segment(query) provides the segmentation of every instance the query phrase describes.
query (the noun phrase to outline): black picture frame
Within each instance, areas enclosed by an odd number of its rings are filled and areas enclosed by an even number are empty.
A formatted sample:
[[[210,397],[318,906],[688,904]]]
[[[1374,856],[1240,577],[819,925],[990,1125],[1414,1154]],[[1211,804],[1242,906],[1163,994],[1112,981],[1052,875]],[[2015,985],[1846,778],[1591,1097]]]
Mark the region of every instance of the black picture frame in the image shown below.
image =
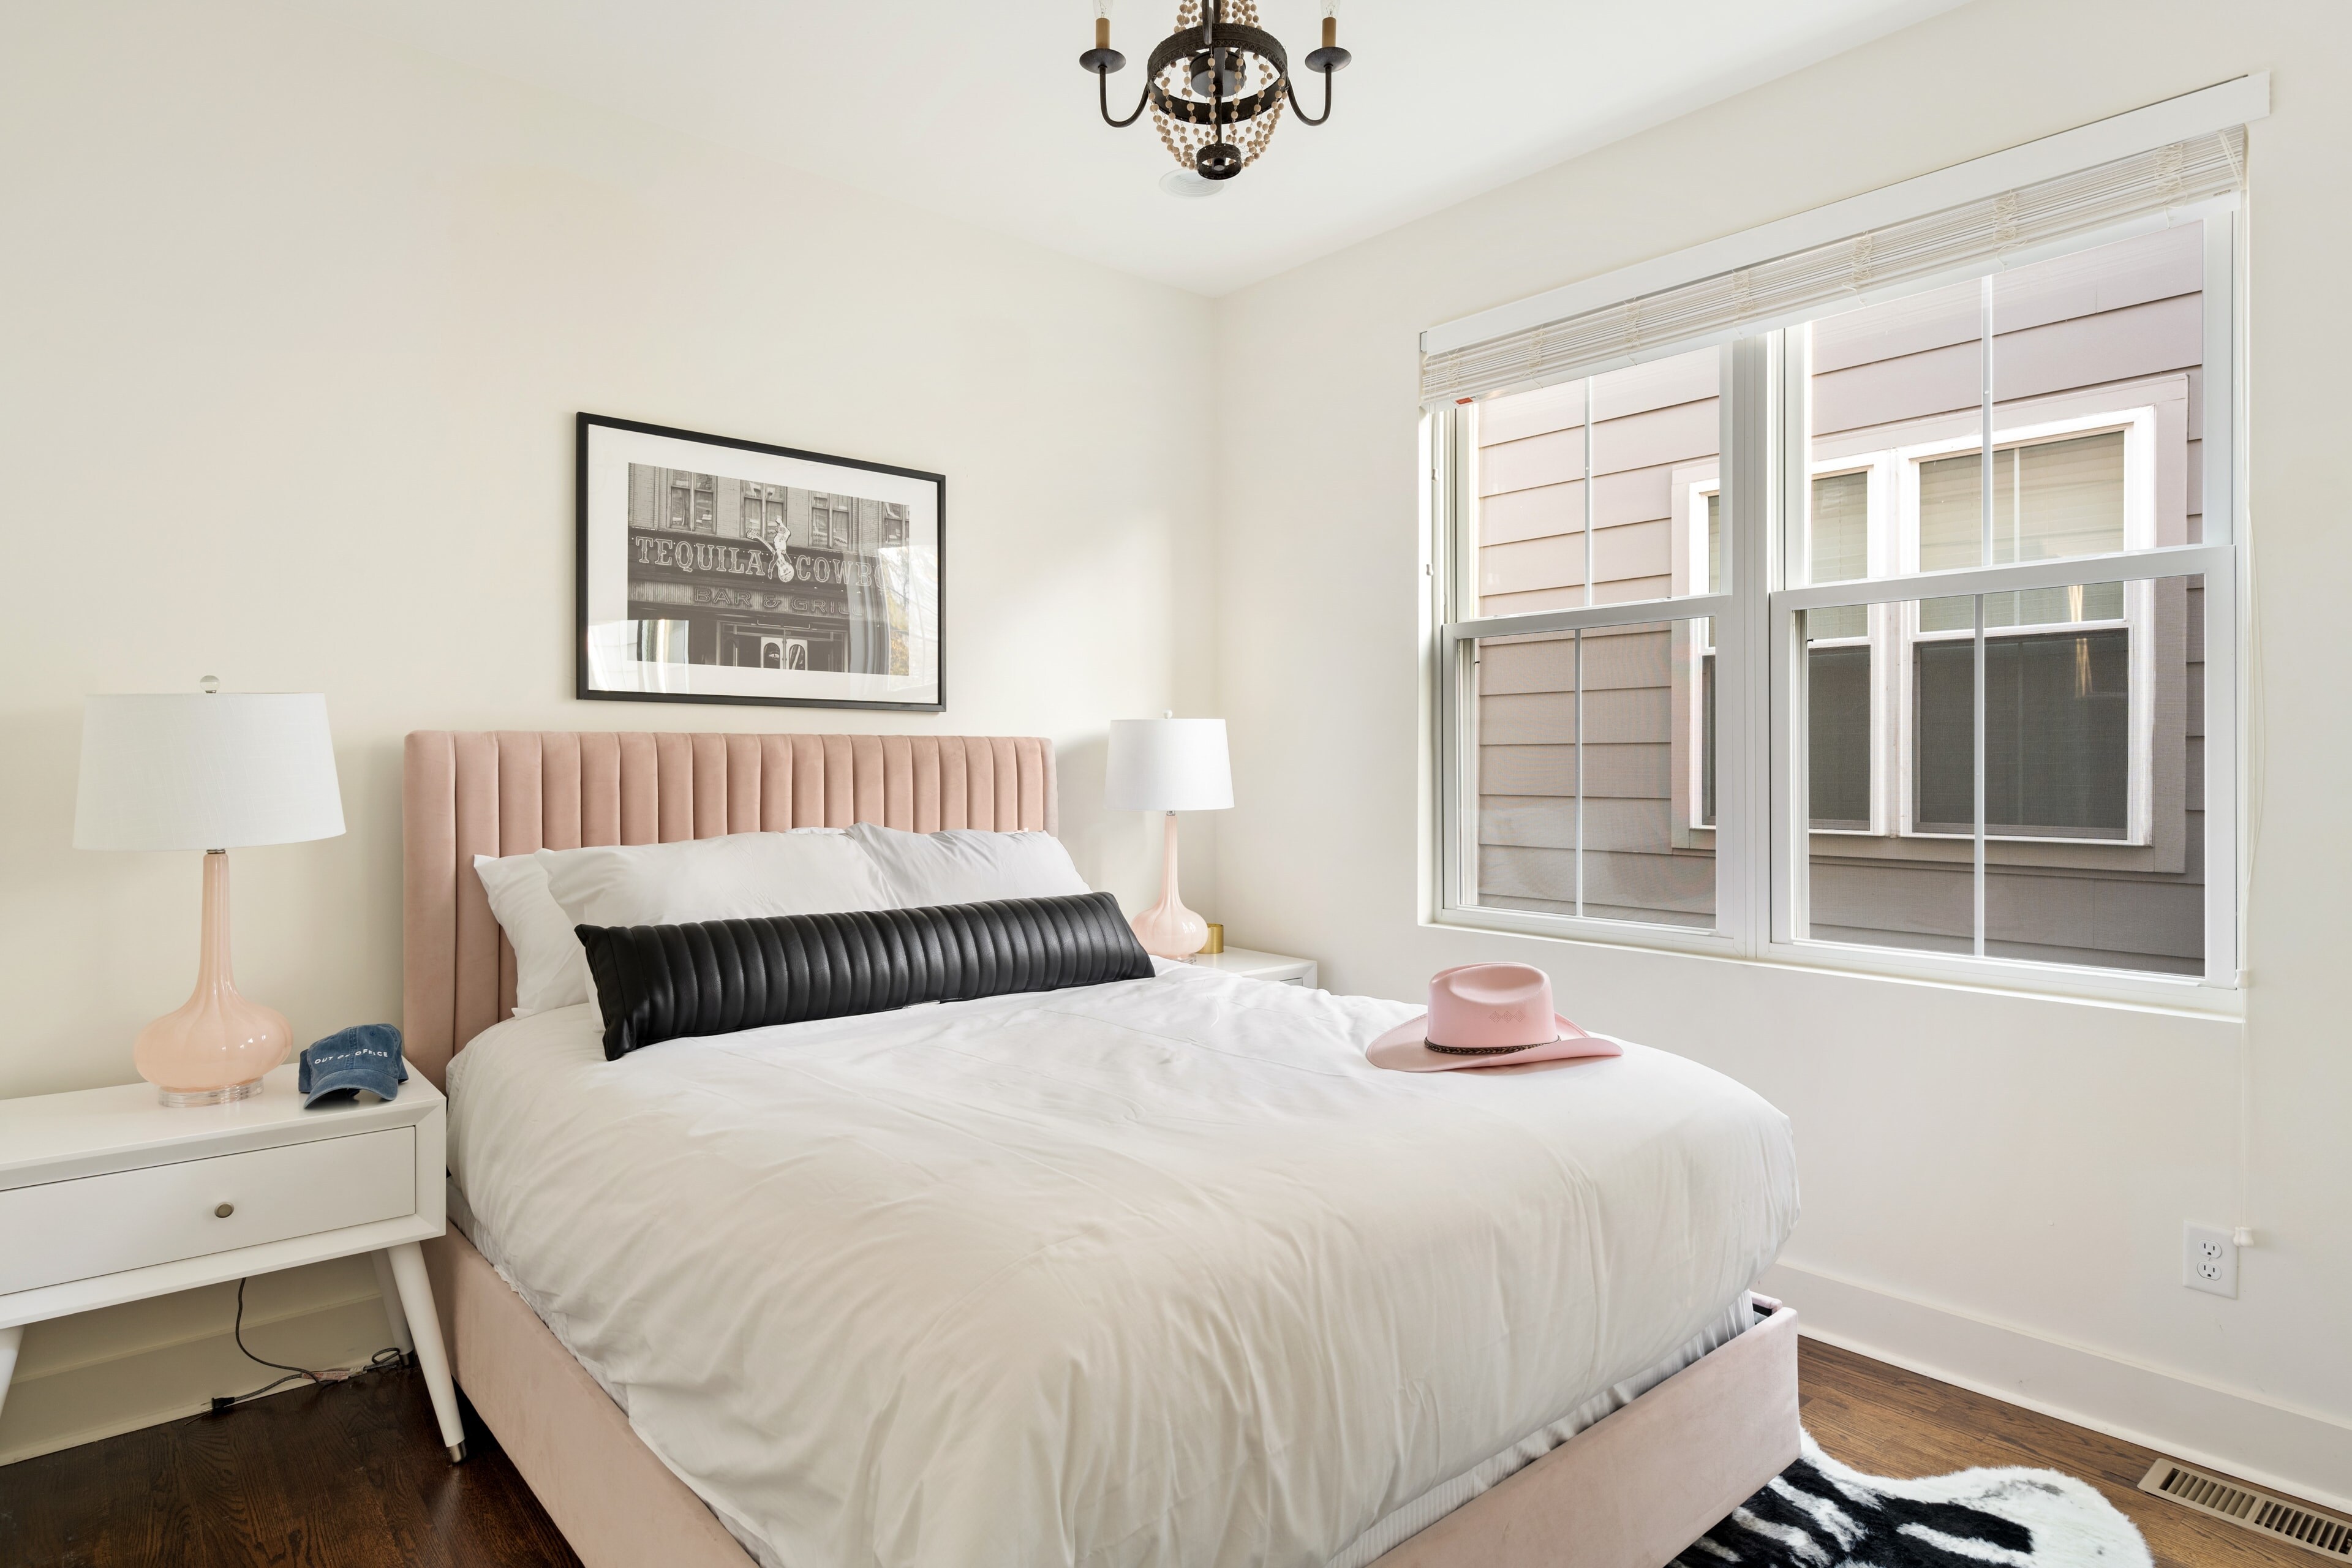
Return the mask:
[[[946,477],[937,473],[581,411],[575,427],[575,696],[582,700],[656,701],[944,711]],[[749,453],[860,475],[887,476],[907,501],[880,500],[845,488],[826,490],[723,472],[726,453]],[[713,460],[704,468],[646,464],[608,455],[600,489],[591,453],[602,432],[709,448]],[[923,647],[929,649],[928,700],[868,694],[824,694],[830,688],[915,679]],[[593,610],[618,602],[635,611],[640,593],[676,601],[677,616],[596,621]],[[811,528],[819,503],[845,530],[848,549],[793,538],[793,528]],[[621,516],[614,518],[609,467],[625,461]],[[720,486],[738,504],[734,532],[721,531]],[[755,504],[768,508],[762,536],[746,532],[744,518]],[[675,689],[673,681],[688,687],[803,686],[810,690]],[[908,619],[928,608],[929,626],[901,625],[891,610]],[[660,523],[637,513],[657,501]],[[923,532],[929,531],[929,560],[921,557]],[[657,486],[652,502],[638,492]]]

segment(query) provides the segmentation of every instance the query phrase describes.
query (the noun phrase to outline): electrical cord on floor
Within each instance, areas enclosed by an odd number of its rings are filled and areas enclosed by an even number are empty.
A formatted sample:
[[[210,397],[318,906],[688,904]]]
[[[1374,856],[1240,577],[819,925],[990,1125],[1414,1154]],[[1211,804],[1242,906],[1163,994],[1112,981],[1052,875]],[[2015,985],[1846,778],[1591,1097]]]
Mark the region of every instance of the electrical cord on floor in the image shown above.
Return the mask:
[[[315,1384],[346,1382],[364,1373],[400,1369],[411,1364],[411,1357],[395,1347],[386,1347],[375,1352],[365,1364],[355,1368],[313,1370],[273,1362],[254,1353],[241,1338],[247,1279],[239,1279],[233,1336],[239,1352],[258,1364],[287,1374],[244,1394],[212,1397],[206,1414],[218,1414],[271,1393],[290,1383],[306,1380]]]

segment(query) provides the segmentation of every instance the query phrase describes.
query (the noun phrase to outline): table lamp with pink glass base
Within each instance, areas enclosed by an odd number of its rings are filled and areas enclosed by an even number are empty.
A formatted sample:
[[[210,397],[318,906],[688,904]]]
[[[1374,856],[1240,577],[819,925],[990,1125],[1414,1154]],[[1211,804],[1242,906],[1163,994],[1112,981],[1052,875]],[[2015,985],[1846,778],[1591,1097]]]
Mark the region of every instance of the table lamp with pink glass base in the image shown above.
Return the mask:
[[[1178,811],[1227,809],[1233,805],[1226,732],[1222,719],[1176,719],[1172,713],[1160,720],[1115,721],[1110,724],[1105,803],[1110,809],[1165,812],[1163,887],[1160,900],[1129,921],[1146,951],[1159,956],[1183,960],[1198,952],[1208,940],[1206,920],[1183,905],[1179,894]]]
[[[227,848],[337,837],[344,828],[323,698],[315,694],[224,694],[212,689],[192,694],[93,696],[87,699],[74,843],[83,848],[205,850],[199,976],[188,1002],[142,1028],[133,1046],[133,1064],[170,1106],[223,1103],[257,1093],[263,1075],[286,1059],[291,1030],[283,1015],[239,994],[230,969]]]
[[[291,1042],[290,1026],[280,1012],[244,997],[234,984],[229,957],[227,852],[214,848],[205,852],[199,971],[194,993],[181,1007],[149,1023],[137,1034],[132,1060],[142,1077],[157,1085],[165,1105],[210,1104],[243,1099],[258,1092],[261,1077],[284,1060]]]

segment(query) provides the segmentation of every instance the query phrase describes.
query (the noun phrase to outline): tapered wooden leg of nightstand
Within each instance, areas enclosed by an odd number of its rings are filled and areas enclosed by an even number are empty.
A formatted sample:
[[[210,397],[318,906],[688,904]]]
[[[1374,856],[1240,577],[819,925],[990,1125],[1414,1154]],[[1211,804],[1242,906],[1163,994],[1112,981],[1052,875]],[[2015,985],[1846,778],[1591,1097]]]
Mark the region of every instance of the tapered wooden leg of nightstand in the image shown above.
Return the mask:
[[[18,1354],[23,1331],[21,1326],[0,1328],[0,1409],[4,1409],[7,1392]]]
[[[443,1438],[453,1464],[465,1458],[465,1444],[452,1375],[419,1244],[409,1242],[389,1248],[386,1254]]]
[[[404,1354],[414,1356],[415,1347],[400,1299],[398,1287],[387,1252],[378,1251],[370,1255],[376,1275],[380,1296],[394,1344]]]

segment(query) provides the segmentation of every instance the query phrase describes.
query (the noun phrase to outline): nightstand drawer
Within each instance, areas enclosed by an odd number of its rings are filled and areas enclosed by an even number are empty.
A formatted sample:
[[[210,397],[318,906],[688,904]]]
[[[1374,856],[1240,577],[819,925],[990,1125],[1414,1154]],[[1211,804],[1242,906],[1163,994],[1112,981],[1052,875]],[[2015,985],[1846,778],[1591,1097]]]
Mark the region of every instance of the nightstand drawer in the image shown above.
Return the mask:
[[[0,1295],[406,1215],[415,1211],[416,1130],[401,1128],[0,1191]]]

